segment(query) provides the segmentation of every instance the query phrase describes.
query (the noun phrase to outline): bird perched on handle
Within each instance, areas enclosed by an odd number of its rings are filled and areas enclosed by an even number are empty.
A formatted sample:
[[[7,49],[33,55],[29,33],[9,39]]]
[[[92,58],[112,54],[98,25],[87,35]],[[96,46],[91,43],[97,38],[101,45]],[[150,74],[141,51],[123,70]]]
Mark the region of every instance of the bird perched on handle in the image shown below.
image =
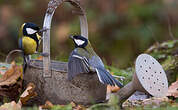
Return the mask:
[[[29,55],[31,55],[35,53],[37,53],[38,48],[42,38],[38,33],[41,32],[45,31],[45,29],[40,30],[40,29],[37,25],[33,23],[28,22],[23,24],[22,24],[20,29],[19,32],[19,48],[22,50],[23,54],[24,62],[23,66],[24,72],[25,72],[27,65],[29,61]]]
[[[124,86],[120,83],[120,82],[115,79],[114,78],[105,68],[103,63],[99,56],[96,54],[91,45],[88,39],[82,36],[78,35],[76,36],[70,36],[70,37],[73,41],[75,45],[75,49],[71,52],[68,63],[68,79],[70,80],[77,75],[81,73],[83,73],[96,72],[100,82],[104,84],[107,84],[113,86],[118,85],[116,86],[122,87]]]

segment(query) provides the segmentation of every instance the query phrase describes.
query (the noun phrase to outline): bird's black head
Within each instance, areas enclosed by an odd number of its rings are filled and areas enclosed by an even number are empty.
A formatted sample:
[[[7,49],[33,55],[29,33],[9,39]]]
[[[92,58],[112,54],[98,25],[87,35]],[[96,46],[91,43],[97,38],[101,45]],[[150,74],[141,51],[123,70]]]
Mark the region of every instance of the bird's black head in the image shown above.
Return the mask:
[[[75,35],[77,36],[70,36],[71,40],[72,38],[75,44],[76,49],[77,47],[84,48],[86,47],[88,43],[88,39],[80,35]]]
[[[24,23],[21,28],[22,28],[23,36],[29,36],[29,37],[33,36],[40,31],[40,29],[36,24],[28,22],[29,23]]]

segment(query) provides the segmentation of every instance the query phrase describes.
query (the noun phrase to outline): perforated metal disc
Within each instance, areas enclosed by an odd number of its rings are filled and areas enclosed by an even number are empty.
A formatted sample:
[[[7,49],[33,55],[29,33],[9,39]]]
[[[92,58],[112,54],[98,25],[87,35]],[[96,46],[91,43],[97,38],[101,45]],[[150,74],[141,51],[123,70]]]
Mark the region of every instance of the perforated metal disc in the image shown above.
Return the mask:
[[[146,54],[142,54],[138,56],[136,60],[136,66],[135,64],[136,74],[138,78],[138,79],[145,90],[152,95],[156,97],[160,97],[165,96],[168,90],[168,83],[166,75],[162,67],[158,61],[151,56]]]

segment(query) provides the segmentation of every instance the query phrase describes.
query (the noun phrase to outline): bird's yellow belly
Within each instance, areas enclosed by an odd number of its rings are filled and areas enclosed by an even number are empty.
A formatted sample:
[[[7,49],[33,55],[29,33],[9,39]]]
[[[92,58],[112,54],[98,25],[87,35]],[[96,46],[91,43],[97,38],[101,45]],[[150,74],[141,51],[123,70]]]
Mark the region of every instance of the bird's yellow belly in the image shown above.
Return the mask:
[[[29,37],[23,37],[22,42],[24,53],[27,55],[34,54],[36,51],[37,45],[36,41]]]

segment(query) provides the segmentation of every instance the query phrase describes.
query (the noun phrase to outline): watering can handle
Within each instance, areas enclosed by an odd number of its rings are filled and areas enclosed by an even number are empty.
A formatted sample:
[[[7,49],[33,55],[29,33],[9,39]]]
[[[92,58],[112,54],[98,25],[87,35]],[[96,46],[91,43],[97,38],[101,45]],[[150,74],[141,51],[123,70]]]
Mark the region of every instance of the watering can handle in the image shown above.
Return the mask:
[[[43,28],[47,29],[47,31],[43,32],[43,53],[48,53],[48,56],[44,56],[43,59],[43,77],[46,78],[52,77],[51,70],[51,66],[50,62],[51,64],[50,57],[50,31],[52,18],[55,11],[58,6],[64,2],[68,2],[72,5],[78,10],[72,12],[78,14],[80,19],[81,35],[87,38],[88,40],[88,27],[86,15],[84,10],[80,5],[80,3],[76,0],[52,0],[48,3],[48,7],[45,15],[43,26]]]

